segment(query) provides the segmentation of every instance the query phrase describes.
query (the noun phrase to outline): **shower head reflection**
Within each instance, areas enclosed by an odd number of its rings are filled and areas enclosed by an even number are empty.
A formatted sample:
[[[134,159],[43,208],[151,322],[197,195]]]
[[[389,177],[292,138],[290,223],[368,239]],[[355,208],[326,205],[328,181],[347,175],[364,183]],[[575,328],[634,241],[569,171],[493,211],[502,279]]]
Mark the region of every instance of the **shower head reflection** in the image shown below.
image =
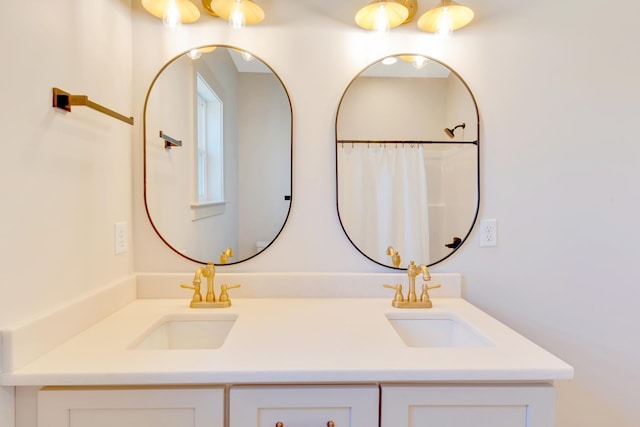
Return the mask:
[[[464,129],[466,125],[465,123],[462,123],[452,128],[445,128],[444,131],[449,137],[449,138],[453,139],[455,136],[455,131],[457,128],[461,128]]]

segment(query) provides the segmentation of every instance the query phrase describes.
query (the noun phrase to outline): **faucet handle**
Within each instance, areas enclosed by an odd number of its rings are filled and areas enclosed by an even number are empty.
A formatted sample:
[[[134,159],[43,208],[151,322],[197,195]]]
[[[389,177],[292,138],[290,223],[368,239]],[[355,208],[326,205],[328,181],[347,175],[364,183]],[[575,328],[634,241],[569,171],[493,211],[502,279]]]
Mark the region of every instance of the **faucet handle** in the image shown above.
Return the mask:
[[[420,297],[420,301],[423,302],[427,303],[431,303],[430,297],[428,291],[428,290],[436,288],[440,288],[441,286],[440,284],[436,284],[429,287],[427,283],[423,283],[422,286],[422,293]]]
[[[397,290],[396,291],[393,301],[396,302],[402,302],[404,301],[404,297],[402,293],[402,285],[400,284],[395,285],[383,284],[383,287],[393,289]]]
[[[221,286],[221,290],[220,295],[218,301],[221,302],[230,302],[230,299],[227,290],[230,289],[238,288],[242,285],[239,284],[231,285],[222,284]]]
[[[200,281],[195,281],[194,280],[193,285],[181,284],[180,287],[183,288],[195,290],[194,291],[192,298],[192,302],[201,302],[202,300],[202,296],[200,292]]]

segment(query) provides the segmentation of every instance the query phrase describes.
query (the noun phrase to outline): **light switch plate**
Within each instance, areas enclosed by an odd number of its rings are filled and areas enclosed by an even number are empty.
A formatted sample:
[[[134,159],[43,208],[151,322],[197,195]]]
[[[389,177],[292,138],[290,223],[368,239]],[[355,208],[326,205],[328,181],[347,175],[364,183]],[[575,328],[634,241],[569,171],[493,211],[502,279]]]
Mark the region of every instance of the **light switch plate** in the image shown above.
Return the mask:
[[[117,255],[126,252],[128,249],[128,243],[127,222],[119,222],[114,224],[114,231],[115,253]]]

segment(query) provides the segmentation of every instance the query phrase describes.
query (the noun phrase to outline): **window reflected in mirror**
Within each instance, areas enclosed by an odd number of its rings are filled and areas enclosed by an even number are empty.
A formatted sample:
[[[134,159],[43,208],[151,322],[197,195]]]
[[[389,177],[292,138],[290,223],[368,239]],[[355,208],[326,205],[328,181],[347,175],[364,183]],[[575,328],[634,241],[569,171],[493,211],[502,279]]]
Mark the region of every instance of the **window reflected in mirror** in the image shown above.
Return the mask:
[[[197,104],[196,125],[197,133],[196,166],[197,184],[195,190],[197,194],[197,202],[200,204],[216,202],[224,202],[223,134],[223,104],[220,98],[200,74],[196,74],[197,82]]]
[[[291,206],[292,112],[289,96],[282,82],[269,66],[248,52],[228,46],[206,46],[194,49],[173,59],[161,69],[151,84],[145,104],[144,125],[144,156],[145,202],[150,222],[162,241],[183,257],[200,263],[233,264],[252,258],[271,244],[284,227]],[[158,132],[180,141],[182,145],[167,145]]]

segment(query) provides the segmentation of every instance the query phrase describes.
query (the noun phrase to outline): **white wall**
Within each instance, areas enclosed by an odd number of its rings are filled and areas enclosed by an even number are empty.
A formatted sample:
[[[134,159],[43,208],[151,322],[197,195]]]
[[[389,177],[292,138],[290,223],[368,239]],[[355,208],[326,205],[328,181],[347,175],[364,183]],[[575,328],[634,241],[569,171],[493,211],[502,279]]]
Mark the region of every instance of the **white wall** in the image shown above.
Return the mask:
[[[288,215],[290,202],[285,200],[283,196],[291,194],[291,162],[292,126],[291,107],[281,82],[272,73],[240,73],[238,87],[239,107],[239,188],[239,212],[238,243],[235,261],[256,255],[256,241],[271,242],[278,235]]]
[[[414,26],[393,30],[388,41],[373,48],[366,44],[369,35],[354,27],[352,17],[362,4],[361,0],[267,0],[267,19],[261,26],[232,33],[225,24],[209,19],[169,35],[134,2],[133,54],[134,74],[133,204],[136,271],[192,271],[194,265],[164,247],[148,225],[142,201],[142,107],[148,84],[164,62],[190,46],[212,42],[236,44],[258,55],[275,69],[291,93],[294,111],[294,199],[290,220],[278,241],[252,262],[226,267],[224,271],[382,271],[353,249],[339,227],[335,206],[334,115],[340,96],[352,77],[370,62],[389,54],[414,51],[441,59],[460,73],[476,96],[481,113],[482,202],[480,216],[499,219],[499,247],[485,250],[472,241],[432,271],[460,271],[466,279],[466,298],[575,366],[576,379],[558,383],[559,427],[614,425],[621,427],[640,426],[637,325],[640,321],[640,276],[637,269],[640,207],[640,145],[632,128],[640,114],[640,59],[637,52],[639,3],[629,0],[616,3],[626,11],[612,18],[611,2],[478,0],[464,1],[476,10],[476,20],[445,43],[417,31]],[[131,255],[112,256],[112,224],[130,216],[129,126],[80,107],[66,115],[51,110],[51,86],[86,95],[128,115],[131,93],[128,0],[16,2],[0,30],[0,46],[4,68],[1,85],[5,103],[0,119],[3,131],[1,248],[0,325],[18,323],[131,271]],[[1,392],[0,409],[10,408],[11,393]],[[1,412],[0,424],[9,426],[12,415]]]
[[[155,226],[167,241],[180,250],[190,249],[184,253],[190,253],[193,258],[198,259],[195,242],[198,228],[191,221],[192,212],[190,206],[194,201],[193,178],[194,163],[193,158],[193,146],[196,138],[194,112],[195,99],[197,95],[192,60],[184,56],[176,60],[159,75],[147,100],[146,113],[146,181],[147,185],[146,198],[147,207]],[[183,146],[166,150],[164,140],[159,137],[160,131],[173,138],[183,141]]]
[[[205,261],[215,260],[226,247],[237,248],[238,232],[238,132],[236,107],[237,89],[237,71],[226,51],[219,48],[194,61],[184,54],[174,61],[159,74],[148,97],[145,116],[146,146],[146,179],[147,187],[146,198],[147,208],[156,229],[172,247],[193,259]],[[197,141],[195,101],[197,97],[196,73],[202,77],[225,105],[223,117],[225,171],[224,209],[214,215],[202,215],[200,210],[198,220],[193,220],[194,212],[192,205],[197,199],[195,163]],[[172,137],[182,141],[182,146],[166,150],[164,140],[159,137],[160,130]],[[201,210],[213,209],[207,206]]]
[[[0,329],[20,324],[132,273],[133,269],[133,248],[123,255],[114,256],[114,222],[127,221],[131,235],[132,166],[131,159],[132,126],[85,107],[73,107],[71,113],[52,109],[52,87],[58,87],[73,94],[89,95],[89,99],[128,116],[132,114],[132,41],[130,0],[99,0],[88,2],[61,0],[57,1],[16,2],[6,11],[0,31],[0,56],[2,60],[0,87],[4,104],[0,114],[1,143],[0,172],[2,209],[0,215]],[[0,426],[12,425],[12,389],[1,389],[0,394]]]
[[[360,77],[350,85],[348,95],[341,100],[338,122],[338,140],[387,140],[440,141],[446,138],[443,130],[448,124],[445,120],[445,106],[448,98],[446,78],[400,78],[392,79],[385,77]]]
[[[613,17],[608,1],[465,1],[476,10],[476,21],[444,43],[418,31],[413,25],[391,31],[388,41],[375,47],[366,45],[368,36],[353,25],[352,18],[363,1],[290,1],[267,2],[267,19],[260,26],[236,32],[207,17],[170,39],[157,29],[158,23],[140,14],[135,22],[134,52],[135,60],[135,102],[138,110],[151,76],[171,54],[196,44],[233,43],[261,56],[280,76],[291,94],[294,111],[294,200],[289,222],[270,250],[229,270],[260,271],[381,271],[352,248],[340,229],[335,206],[334,118],[341,94],[353,77],[370,62],[389,54],[415,52],[438,58],[459,72],[476,96],[481,114],[482,199],[480,217],[499,219],[499,247],[479,248],[476,234],[457,254],[432,270],[461,272],[466,280],[466,298],[576,366],[576,379],[559,383],[559,427],[613,425],[628,427],[640,425],[640,410],[635,402],[640,391],[640,346],[632,329],[639,323],[640,276],[637,270],[640,208],[640,145],[632,129],[640,114],[640,59],[637,54],[639,4],[631,0],[621,1],[627,12]],[[190,271],[194,266],[175,257],[157,241],[136,206],[137,269],[141,271]],[[142,191],[138,172],[134,177],[136,196]]]

